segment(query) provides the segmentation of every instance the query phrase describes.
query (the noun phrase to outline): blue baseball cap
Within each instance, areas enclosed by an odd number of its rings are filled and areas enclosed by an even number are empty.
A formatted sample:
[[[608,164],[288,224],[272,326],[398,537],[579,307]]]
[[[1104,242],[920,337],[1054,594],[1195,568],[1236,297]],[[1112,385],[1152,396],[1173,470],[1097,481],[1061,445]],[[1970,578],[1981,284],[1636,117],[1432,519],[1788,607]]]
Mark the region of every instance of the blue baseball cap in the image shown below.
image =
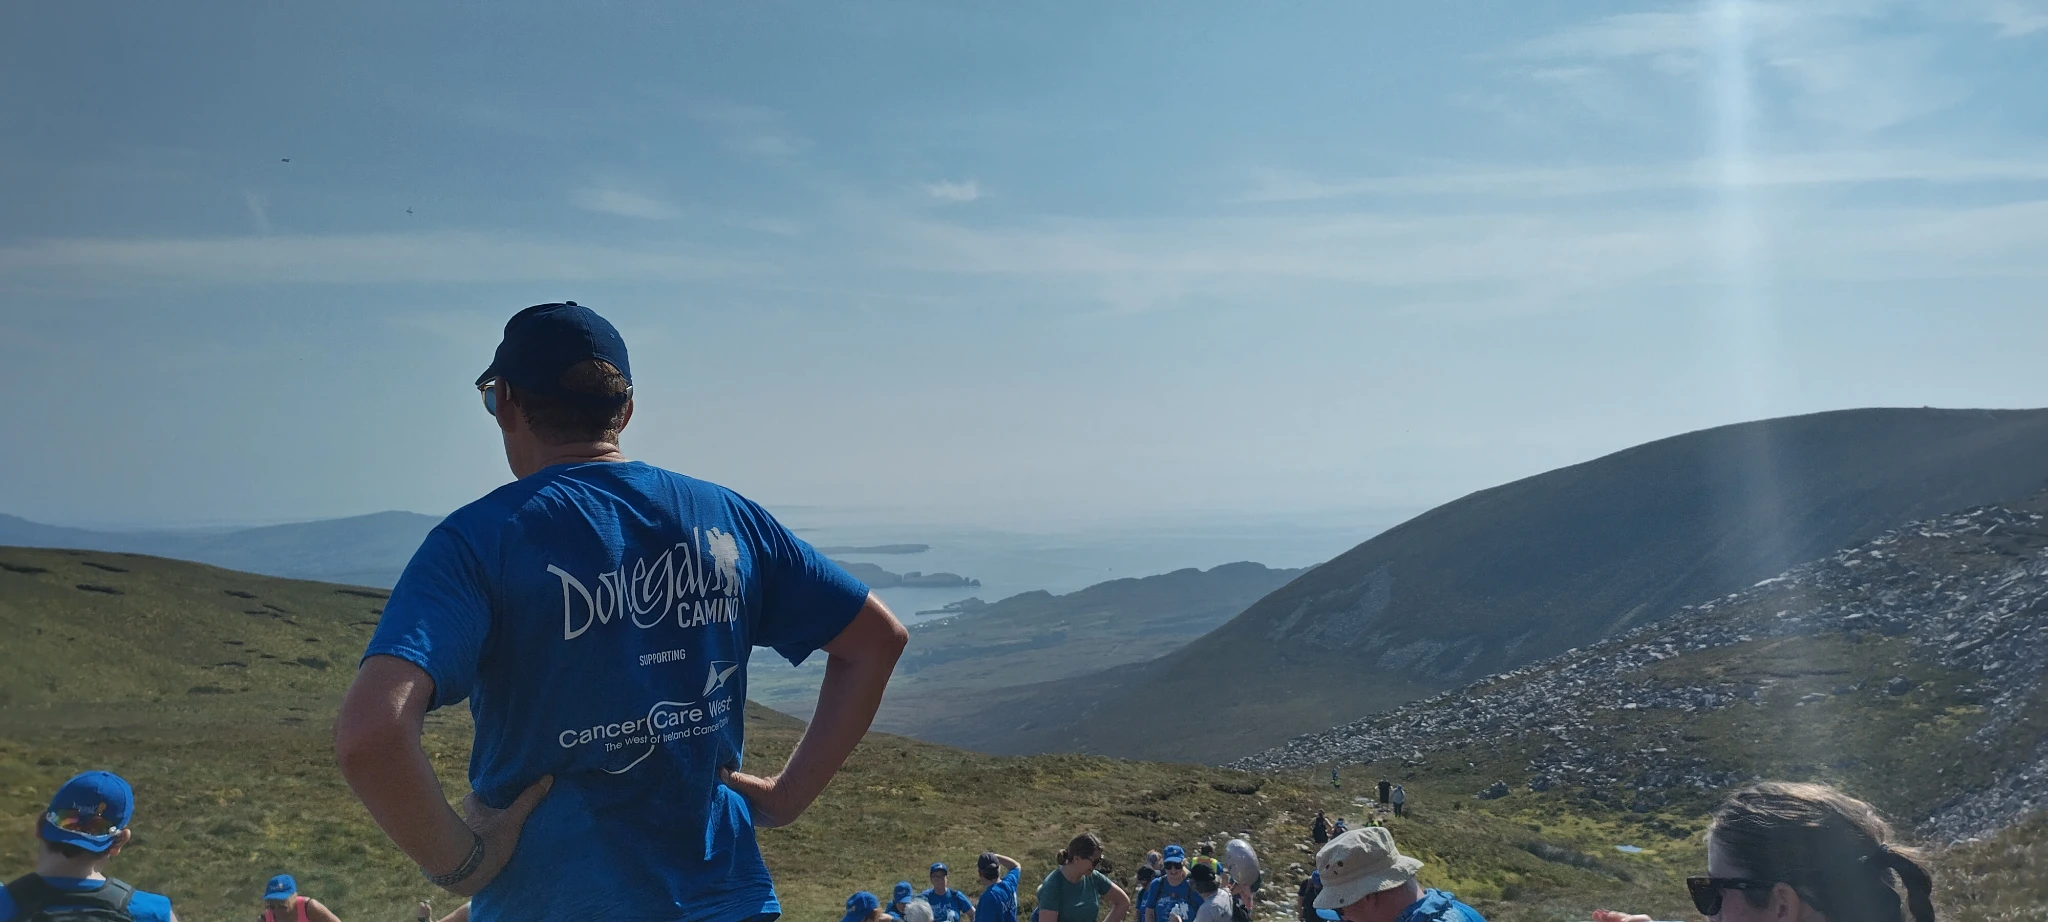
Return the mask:
[[[74,776],[58,789],[38,825],[39,836],[45,841],[75,846],[96,854],[104,853],[112,847],[118,833],[127,827],[132,819],[134,800],[132,788],[124,779],[110,772],[89,771]]]
[[[570,392],[559,383],[563,374],[578,363],[593,360],[605,361],[617,368],[628,384],[627,398],[631,398],[631,376],[626,345],[617,330],[595,311],[571,301],[536,305],[520,311],[508,321],[491,365],[475,380],[478,388],[493,378],[503,378],[521,390],[574,401],[613,403],[608,399]]]
[[[936,874],[941,874],[950,873],[946,864],[941,862],[930,865],[929,873]]]
[[[893,902],[900,902],[908,900],[914,894],[914,889],[910,882],[906,881],[899,881],[895,886],[893,892]]]
[[[880,906],[879,901],[873,893],[866,891],[860,891],[851,895],[845,903],[846,910],[841,922],[860,922]]]
[[[1185,863],[1186,854],[1184,849],[1179,844],[1169,844],[1162,851],[1162,862]]]
[[[279,874],[269,880],[264,890],[263,899],[268,900],[287,900],[293,898],[296,894],[296,882],[291,874]]]

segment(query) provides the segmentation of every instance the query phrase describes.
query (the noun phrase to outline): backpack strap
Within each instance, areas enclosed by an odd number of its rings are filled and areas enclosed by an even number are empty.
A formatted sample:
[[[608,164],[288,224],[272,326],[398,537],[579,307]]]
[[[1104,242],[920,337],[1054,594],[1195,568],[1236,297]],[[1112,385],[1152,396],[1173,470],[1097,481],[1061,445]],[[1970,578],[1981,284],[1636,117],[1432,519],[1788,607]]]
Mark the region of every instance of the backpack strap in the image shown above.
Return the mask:
[[[90,891],[69,891],[52,886],[39,875],[29,873],[7,884],[5,888],[15,903],[17,919],[27,917],[47,906],[62,901],[68,904],[84,904],[110,908],[125,914],[135,893],[135,888],[123,881],[113,878],[106,878],[102,886]]]

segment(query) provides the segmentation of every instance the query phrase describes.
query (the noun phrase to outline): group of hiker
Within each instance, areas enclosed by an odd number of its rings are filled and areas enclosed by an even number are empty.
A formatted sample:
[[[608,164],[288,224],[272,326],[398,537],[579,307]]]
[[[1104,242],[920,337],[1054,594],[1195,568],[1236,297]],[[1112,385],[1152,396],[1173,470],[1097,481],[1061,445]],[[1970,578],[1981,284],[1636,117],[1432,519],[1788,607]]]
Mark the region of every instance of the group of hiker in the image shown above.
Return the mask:
[[[339,772],[379,827],[432,886],[469,898],[450,921],[643,920],[650,922],[768,922],[783,913],[754,831],[798,821],[866,734],[909,635],[869,589],[754,503],[727,488],[624,457],[618,442],[636,407],[625,340],[597,313],[569,300],[519,310],[475,386],[515,479],[450,515],[426,536],[388,598],[333,727]],[[1714,821],[1707,876],[1688,880],[1696,906],[1711,916],[1728,906],[1776,907],[1776,918],[1899,920],[1890,874],[1901,879],[1916,922],[1932,922],[1926,874],[1868,806],[1821,787],[1779,785],[1739,793]],[[175,922],[170,900],[106,875],[128,839],[135,800],[127,782],[107,772],[84,772],[61,787],[36,826],[41,843],[34,871],[6,886],[0,922],[98,918]],[[1386,827],[1346,828],[1341,818],[1317,853],[1313,909],[1341,922],[1475,922],[1477,912],[1416,880],[1421,863],[1400,853]],[[818,651],[828,654],[813,714],[779,771],[742,771],[748,660],[762,646],[798,665]],[[1220,922],[1251,911],[1261,884],[1255,855],[1248,866],[1167,845],[1135,903],[1143,922]],[[978,862],[984,891],[973,905],[946,885],[943,864],[920,899],[849,898],[852,922],[1007,922],[1016,915],[1017,862],[989,853]],[[1124,922],[1135,902],[1112,878],[1100,838],[1074,837],[1038,886],[1034,922],[1099,922]],[[421,740],[427,712],[468,701],[474,722],[467,799],[451,807]],[[264,889],[265,922],[332,922],[334,914],[282,875]],[[679,437],[709,444],[723,437],[708,418]],[[1382,781],[1380,800],[1402,814],[1406,795]],[[395,451],[423,444],[418,434],[389,433]],[[1640,922],[1614,913],[1601,922]]]

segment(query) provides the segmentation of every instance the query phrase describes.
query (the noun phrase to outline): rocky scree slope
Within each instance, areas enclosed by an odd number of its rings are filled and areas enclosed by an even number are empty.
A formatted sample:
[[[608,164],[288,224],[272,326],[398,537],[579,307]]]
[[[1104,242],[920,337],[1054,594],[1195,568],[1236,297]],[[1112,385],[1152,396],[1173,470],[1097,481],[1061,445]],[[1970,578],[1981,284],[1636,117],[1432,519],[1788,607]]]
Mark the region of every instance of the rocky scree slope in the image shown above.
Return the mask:
[[[1266,772],[1372,761],[1396,772],[1498,772],[1521,783],[1498,781],[1475,792],[1482,799],[1557,790],[1585,803],[1647,814],[1684,803],[1697,810],[1723,789],[1760,777],[1813,777],[1847,784],[1937,841],[1952,842],[1989,834],[2048,806],[2048,700],[2042,685],[2048,657],[2048,493],[2013,507],[1987,506],[1917,522],[1603,642],[1240,759],[1232,767]]]
[[[2027,496],[2043,486],[2048,451],[2048,412],[1866,408],[1747,423],[1668,438],[1466,496],[1391,529],[1273,592],[1221,627],[1165,657],[992,702],[930,732],[932,738],[996,752],[1077,751],[1145,758],[1220,761],[1620,634],[1701,599],[1715,598],[1901,525],[1951,510]],[[1025,704],[1053,693],[1069,706],[1039,714]],[[1208,700],[1204,708],[1161,709],[1159,701]],[[1230,675],[1231,694],[1212,695],[1213,679]]]

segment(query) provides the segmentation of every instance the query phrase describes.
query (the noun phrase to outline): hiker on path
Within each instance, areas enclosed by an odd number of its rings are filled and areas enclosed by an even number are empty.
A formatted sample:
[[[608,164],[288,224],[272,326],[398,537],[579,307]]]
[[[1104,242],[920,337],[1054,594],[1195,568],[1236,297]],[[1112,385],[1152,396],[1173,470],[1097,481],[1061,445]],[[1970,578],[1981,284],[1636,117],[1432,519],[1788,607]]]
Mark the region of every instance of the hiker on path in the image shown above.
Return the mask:
[[[1149,850],[1134,872],[1135,888],[1133,892],[1143,894],[1153,879],[1158,877],[1163,867],[1163,859],[1160,850]],[[1142,896],[1139,913],[1142,919]]]
[[[1330,773],[1333,789],[1340,789],[1341,785],[1339,779],[1338,769],[1333,766]]]
[[[1176,918],[1184,922],[1192,917],[1197,900],[1194,890],[1188,882],[1188,871],[1184,849],[1177,844],[1168,844],[1162,852],[1162,871],[1141,894],[1138,903],[1139,922],[1169,922]]]
[[[1190,884],[1197,895],[1199,903],[1192,922],[1230,922],[1233,918],[1233,907],[1229,893],[1222,888],[1213,870],[1206,866],[1199,866],[1190,873]]]
[[[904,917],[904,913],[908,902],[914,898],[915,892],[913,887],[908,880],[898,881],[893,888],[891,903],[884,909],[888,914],[900,920]]]
[[[1099,901],[1104,895],[1110,899],[1111,909],[1104,922],[1122,922],[1132,909],[1131,898],[1104,872],[1112,869],[1104,854],[1101,840],[1092,833],[1084,833],[1075,837],[1056,857],[1057,865],[1038,887],[1034,922],[1096,922],[1099,912]]]
[[[121,777],[105,771],[88,771],[72,777],[60,787],[36,823],[38,850],[33,871],[11,881],[0,894],[0,922],[38,918],[38,914],[78,908],[81,912],[123,913],[135,922],[177,922],[168,897],[142,891],[106,874],[106,868],[133,836],[130,827],[135,805],[132,787]],[[111,914],[85,917],[115,918]]]
[[[1357,829],[1336,838],[1317,853],[1316,866],[1324,888],[1313,903],[1321,918],[1337,922],[1485,922],[1484,916],[1446,892],[1421,887],[1414,874],[1424,865],[1419,860],[1400,854],[1390,831],[1381,826]]]
[[[469,922],[469,903],[465,902],[447,915],[440,918],[437,922]],[[433,917],[431,903],[425,900],[421,900],[418,905],[416,913],[416,922],[436,922]]]
[[[1707,874],[1685,879],[1695,909],[1709,918],[1733,922],[1752,920],[1905,920],[1935,922],[1931,878],[1919,853],[1894,841],[1891,827],[1874,808],[1829,786],[1819,784],[1766,782],[1735,792],[1716,814],[1707,829]],[[1647,922],[1651,917],[1601,910],[1593,913],[1594,922]],[[1893,888],[1894,875],[1903,892]]]
[[[1378,804],[1387,806],[1390,802],[1391,788],[1391,782],[1383,776],[1377,783],[1376,787]]]
[[[1017,893],[1022,866],[1015,860],[991,851],[982,853],[977,860],[977,872],[984,888],[976,901],[974,916],[980,922],[1019,922]]]
[[[1223,874],[1223,867],[1214,854],[1213,844],[1204,842],[1198,846],[1199,855],[1189,862],[1190,868],[1206,866],[1216,873],[1220,881]]]
[[[1320,874],[1313,871],[1299,886],[1297,894],[1297,909],[1300,922],[1318,922],[1319,917],[1313,902],[1322,889]]]
[[[263,895],[265,909],[259,918],[260,922],[338,922],[337,917],[326,907],[315,899],[298,894],[294,877],[289,874],[280,874],[271,878],[266,885]]]
[[[1398,817],[1405,816],[1406,795],[1402,785],[1397,784],[1392,787],[1390,798],[1393,815]]]
[[[1310,836],[1313,843],[1319,847],[1327,842],[1330,836],[1330,827],[1329,822],[1324,811],[1318,810],[1312,822],[1310,829]]]
[[[1332,828],[1332,838],[1339,836],[1348,831],[1348,826],[1346,820],[1340,816]]]
[[[1226,841],[1224,863],[1228,877],[1229,891],[1238,909],[1232,915],[1238,922],[1249,922],[1256,907],[1256,898],[1262,887],[1263,875],[1259,860],[1246,834]]]
[[[840,922],[879,922],[889,917],[882,908],[879,900],[873,893],[866,891],[859,891],[849,896],[845,904],[845,911]]]
[[[894,615],[860,583],[752,502],[723,487],[625,458],[619,441],[635,410],[626,345],[610,322],[568,301],[527,308],[509,320],[494,359],[476,382],[516,480],[455,512],[428,534],[391,593],[335,724],[335,747],[342,774],[382,829],[437,887],[475,898],[475,914],[492,922],[649,917],[660,906],[669,918],[738,922],[781,911],[754,829],[791,824],[817,799],[868,728],[908,635]],[[741,773],[749,654],[764,645],[796,664],[822,648],[828,656],[815,714],[778,774]],[[464,813],[450,808],[420,741],[425,714],[468,699],[475,727]],[[713,445],[722,435],[704,428],[696,442]]]
[[[974,922],[975,910],[973,902],[963,893],[947,886],[949,871],[948,866],[942,862],[931,864],[929,871],[931,886],[918,896],[930,905],[935,922]]]

